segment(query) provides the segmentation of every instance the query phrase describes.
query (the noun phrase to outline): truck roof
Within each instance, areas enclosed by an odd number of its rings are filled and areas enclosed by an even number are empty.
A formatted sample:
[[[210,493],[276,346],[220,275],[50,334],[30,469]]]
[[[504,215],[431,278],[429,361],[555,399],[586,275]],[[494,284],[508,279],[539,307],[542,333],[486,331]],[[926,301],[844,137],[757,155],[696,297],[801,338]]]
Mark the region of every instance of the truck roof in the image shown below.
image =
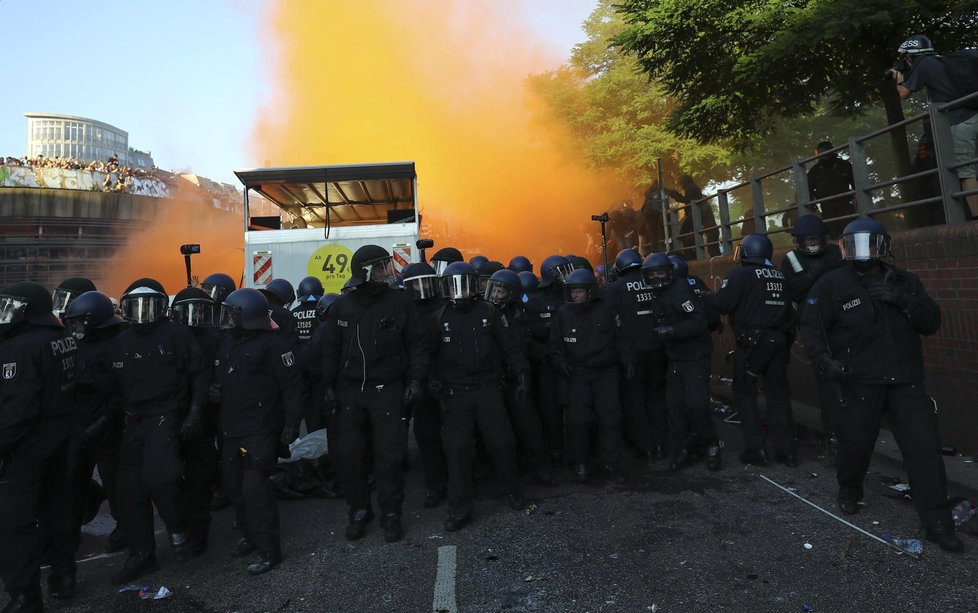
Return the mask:
[[[302,217],[310,227],[325,225],[328,217],[330,225],[386,223],[406,219],[405,213],[391,215],[391,211],[411,211],[414,207],[414,184],[416,174],[414,162],[390,162],[382,163],[251,169],[235,170],[235,174],[247,190],[254,190],[295,217]]]

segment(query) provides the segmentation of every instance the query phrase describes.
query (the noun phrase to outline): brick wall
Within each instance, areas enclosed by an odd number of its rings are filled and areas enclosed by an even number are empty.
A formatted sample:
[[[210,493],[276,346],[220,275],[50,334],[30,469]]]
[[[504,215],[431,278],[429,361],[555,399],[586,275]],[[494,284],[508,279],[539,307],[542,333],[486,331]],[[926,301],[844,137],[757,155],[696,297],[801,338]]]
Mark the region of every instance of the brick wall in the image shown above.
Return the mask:
[[[930,295],[942,307],[942,327],[935,335],[923,338],[927,388],[939,405],[942,442],[958,446],[960,451],[975,452],[978,448],[978,221],[960,224],[931,227],[895,233],[892,240],[893,263],[917,274]],[[793,399],[813,405],[817,404],[813,375],[802,346],[796,342],[789,367]],[[704,279],[714,288],[734,264],[730,258],[718,258],[711,262],[690,262],[690,271]],[[722,357],[734,347],[730,331],[723,335],[714,337],[714,376],[731,377],[731,369]],[[775,253],[778,264],[783,254],[783,249]]]

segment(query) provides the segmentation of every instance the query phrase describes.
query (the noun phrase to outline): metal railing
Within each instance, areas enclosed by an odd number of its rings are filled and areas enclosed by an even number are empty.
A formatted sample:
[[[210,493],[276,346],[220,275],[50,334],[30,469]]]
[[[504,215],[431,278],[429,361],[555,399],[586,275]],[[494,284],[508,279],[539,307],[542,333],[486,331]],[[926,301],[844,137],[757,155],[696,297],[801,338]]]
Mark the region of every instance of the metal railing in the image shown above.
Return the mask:
[[[958,168],[978,164],[978,157],[958,162],[954,150],[948,111],[978,99],[978,92],[947,103],[928,103],[926,111],[863,136],[851,136],[845,144],[809,157],[796,159],[792,163],[729,186],[694,202],[664,207],[663,211],[666,230],[665,245],[666,249],[679,249],[675,239],[682,241],[684,249],[695,247],[696,259],[705,259],[711,246],[716,245],[724,255],[733,254],[735,245],[745,233],[743,224],[754,227],[752,231],[768,234],[790,232],[788,224],[768,228],[768,219],[778,215],[801,215],[817,212],[816,205],[846,197],[852,204],[852,213],[823,219],[827,222],[845,222],[858,217],[873,217],[941,203],[944,224],[965,222],[966,197],[978,193],[978,189],[963,191],[957,176]],[[919,124],[925,131],[929,120],[936,163],[936,167],[884,179],[875,178],[869,169],[877,161],[866,153],[867,146],[896,130]],[[852,190],[815,199],[810,197],[806,165],[845,151],[853,168]],[[765,200],[765,181],[780,181],[784,184],[793,182],[794,202],[770,210]],[[940,193],[914,198],[921,180],[938,178]],[[731,201],[735,198],[745,204],[750,204],[750,214],[736,220],[731,220]],[[703,228],[701,206],[715,207],[720,223]],[[682,210],[692,218],[692,231],[681,233],[678,214]],[[718,240],[708,240],[707,235],[719,229]],[[889,168],[880,168],[876,175],[888,172]],[[735,226],[739,226],[737,235],[732,231]]]

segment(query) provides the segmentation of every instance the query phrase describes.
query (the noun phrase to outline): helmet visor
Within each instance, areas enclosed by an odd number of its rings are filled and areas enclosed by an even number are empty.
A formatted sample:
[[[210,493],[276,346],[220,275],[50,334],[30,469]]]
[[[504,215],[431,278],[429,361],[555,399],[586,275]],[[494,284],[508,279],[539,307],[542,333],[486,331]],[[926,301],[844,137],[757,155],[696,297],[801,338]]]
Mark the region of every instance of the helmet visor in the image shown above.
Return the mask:
[[[65,326],[67,330],[75,339],[80,341],[84,339],[91,326],[89,324],[86,317],[73,317],[65,320]]]
[[[643,269],[643,279],[648,286],[653,289],[660,289],[669,285],[673,279],[673,269],[665,267],[657,267],[655,268],[647,268]]]
[[[438,279],[433,276],[425,276],[421,277],[413,277],[404,282],[405,286],[408,290],[414,300],[423,300],[433,298],[439,295],[438,286]]]
[[[595,289],[593,286],[579,285],[572,285],[570,286],[565,286],[564,293],[565,302],[569,304],[583,304],[589,302],[594,296]]]
[[[131,323],[140,324],[151,323],[163,318],[166,314],[168,297],[158,294],[143,294],[141,295],[134,295],[124,296],[121,302],[121,306],[124,318]]]
[[[490,279],[487,283],[483,296],[486,301],[496,305],[503,305],[516,302],[520,299],[521,289],[517,289],[506,283]]]
[[[879,259],[889,255],[890,240],[888,236],[884,234],[865,232],[844,235],[838,242],[845,260],[854,261],[866,261]]]
[[[434,269],[436,273],[436,275],[440,277],[448,266],[449,262],[442,260],[432,260],[430,263]]]
[[[240,307],[224,303],[221,307],[219,326],[222,329],[230,329],[238,327],[242,327],[241,323],[242,317],[242,311]]]
[[[446,298],[455,300],[475,298],[478,294],[478,276],[469,274],[461,274],[442,277],[443,294]]]
[[[23,298],[6,295],[0,295],[0,325],[17,323],[24,321],[28,303]]]
[[[396,276],[392,256],[367,263],[363,266],[364,274],[364,278],[368,281],[380,283],[386,283],[393,286],[396,285]]]
[[[52,311],[61,318],[63,316],[72,300],[77,297],[78,294],[69,290],[61,288],[56,288],[52,294]]]
[[[572,272],[576,269],[575,265],[571,262],[567,262],[567,263],[556,266],[553,270],[556,277],[562,281]]]
[[[215,327],[216,311],[215,304],[207,301],[198,300],[196,301],[188,301],[175,304],[171,307],[171,318],[177,322],[192,327]]]
[[[223,302],[223,299],[227,297],[225,287],[219,284],[207,283],[200,284],[200,289],[207,293],[211,298],[218,302]]]

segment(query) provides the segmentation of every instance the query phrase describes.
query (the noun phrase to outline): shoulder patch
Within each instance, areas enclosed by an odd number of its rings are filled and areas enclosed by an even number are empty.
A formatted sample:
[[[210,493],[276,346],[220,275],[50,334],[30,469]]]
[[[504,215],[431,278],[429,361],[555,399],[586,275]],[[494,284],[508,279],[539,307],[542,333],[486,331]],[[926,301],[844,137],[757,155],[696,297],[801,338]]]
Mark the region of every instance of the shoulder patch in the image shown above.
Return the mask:
[[[692,313],[695,309],[695,308],[691,300],[684,301],[681,305],[684,311],[688,313]]]
[[[294,355],[292,351],[281,355],[281,359],[283,363],[286,367],[290,367],[294,365],[295,361],[294,359]]]
[[[2,369],[2,373],[3,379],[8,380],[12,379],[16,376],[17,370],[17,362],[10,363],[4,363]]]
[[[722,283],[721,285],[721,289],[725,288],[728,286],[728,282],[729,280],[725,278]]]
[[[818,299],[814,297],[808,297],[806,301],[806,303],[810,305],[814,305],[818,303]]]

